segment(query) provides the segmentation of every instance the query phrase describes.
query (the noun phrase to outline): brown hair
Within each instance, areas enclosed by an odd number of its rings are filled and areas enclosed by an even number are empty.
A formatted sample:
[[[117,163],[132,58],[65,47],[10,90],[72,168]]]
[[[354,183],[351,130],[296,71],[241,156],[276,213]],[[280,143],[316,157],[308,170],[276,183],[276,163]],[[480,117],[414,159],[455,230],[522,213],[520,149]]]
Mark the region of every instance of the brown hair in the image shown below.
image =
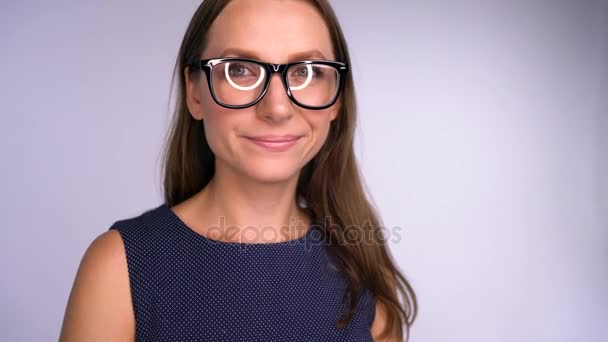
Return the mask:
[[[355,157],[353,143],[356,120],[356,100],[352,74],[348,73],[341,96],[342,106],[336,119],[332,121],[327,139],[317,155],[305,166],[300,174],[296,190],[296,198],[305,201],[308,213],[313,218],[331,218],[331,225],[324,225],[326,236],[337,243],[330,243],[331,250],[347,280],[347,289],[343,300],[350,297],[350,307],[346,315],[337,322],[337,327],[343,328],[354,315],[361,284],[370,289],[386,314],[386,324],[382,335],[403,337],[405,327],[409,340],[409,329],[417,315],[417,299],[411,286],[392,259],[384,238],[379,217],[366,195]],[[205,0],[198,8],[192,18],[182,41],[175,67],[172,84],[178,76],[176,107],[163,154],[164,200],[171,207],[194,195],[206,186],[215,173],[215,158],[205,138],[203,122],[194,119],[189,112],[186,103],[184,70],[187,64],[199,58],[206,45],[206,34],[214,20],[230,0]],[[350,64],[350,57],[345,39],[334,12],[327,0],[311,0],[324,19],[331,35],[336,60]],[[364,243],[352,243],[352,235],[366,237]],[[399,296],[406,301],[402,305]]]

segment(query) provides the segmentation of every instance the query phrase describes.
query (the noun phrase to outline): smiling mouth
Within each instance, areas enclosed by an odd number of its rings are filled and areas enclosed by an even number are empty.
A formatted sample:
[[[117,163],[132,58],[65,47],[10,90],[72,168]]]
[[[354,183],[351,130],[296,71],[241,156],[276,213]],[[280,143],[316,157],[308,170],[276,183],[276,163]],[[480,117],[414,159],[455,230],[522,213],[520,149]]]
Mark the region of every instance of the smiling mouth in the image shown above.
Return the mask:
[[[283,136],[275,135],[268,135],[266,136],[255,136],[251,137],[247,136],[246,138],[258,141],[271,142],[287,142],[295,140],[300,138],[302,136],[292,135],[281,135]]]
[[[281,152],[289,150],[293,146],[299,141],[301,137],[295,136],[290,137],[283,137],[269,138],[265,137],[261,138],[244,137],[248,140],[256,145],[261,147],[267,150],[275,152]]]

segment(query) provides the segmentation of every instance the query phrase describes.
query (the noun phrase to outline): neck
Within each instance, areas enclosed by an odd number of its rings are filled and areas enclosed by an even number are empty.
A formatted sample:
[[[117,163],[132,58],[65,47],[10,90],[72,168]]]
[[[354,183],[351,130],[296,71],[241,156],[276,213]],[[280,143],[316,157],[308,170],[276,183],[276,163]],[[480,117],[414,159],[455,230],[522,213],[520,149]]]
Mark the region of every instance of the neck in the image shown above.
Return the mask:
[[[196,197],[195,201],[199,215],[204,217],[202,220],[206,226],[213,227],[213,233],[220,233],[221,239],[240,240],[251,242],[278,242],[297,238],[305,234],[310,223],[305,211],[298,207],[295,195],[298,176],[297,175],[284,182],[268,183],[260,183],[229,172],[217,172],[209,183]]]

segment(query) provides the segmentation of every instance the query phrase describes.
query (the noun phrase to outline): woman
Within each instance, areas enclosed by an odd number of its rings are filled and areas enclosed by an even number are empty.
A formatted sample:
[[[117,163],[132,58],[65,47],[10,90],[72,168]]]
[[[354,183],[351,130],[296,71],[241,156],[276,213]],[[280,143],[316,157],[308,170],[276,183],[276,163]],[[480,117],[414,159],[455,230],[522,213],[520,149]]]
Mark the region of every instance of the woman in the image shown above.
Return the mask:
[[[83,258],[67,306],[60,341],[215,341],[401,341],[416,316],[416,298],[409,284],[392,261],[380,228],[380,221],[366,197],[353,152],[355,120],[355,96],[346,42],[332,9],[326,0],[305,1],[205,0],[194,14],[182,43],[176,65],[179,82],[177,107],[165,154],[164,203],[137,216],[116,222],[90,245]],[[407,302],[400,304],[399,293]]]

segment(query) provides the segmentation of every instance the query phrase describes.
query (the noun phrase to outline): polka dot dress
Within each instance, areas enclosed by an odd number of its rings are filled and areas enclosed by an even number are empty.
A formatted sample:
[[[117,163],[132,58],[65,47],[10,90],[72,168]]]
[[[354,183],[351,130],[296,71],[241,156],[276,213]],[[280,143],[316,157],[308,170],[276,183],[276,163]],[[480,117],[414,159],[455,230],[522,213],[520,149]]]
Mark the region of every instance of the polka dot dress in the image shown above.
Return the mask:
[[[370,332],[375,313],[375,302],[371,292],[364,287],[357,303],[357,313],[345,328],[337,329],[336,323],[340,315],[348,306],[341,303],[347,280],[332,265],[328,245],[322,242],[322,228],[315,224],[311,225],[303,237],[289,241],[265,243],[223,242],[205,237],[188,227],[165,203],[137,216],[117,221],[110,228],[120,232],[125,246],[133,305],[136,322],[136,341],[373,341]]]

